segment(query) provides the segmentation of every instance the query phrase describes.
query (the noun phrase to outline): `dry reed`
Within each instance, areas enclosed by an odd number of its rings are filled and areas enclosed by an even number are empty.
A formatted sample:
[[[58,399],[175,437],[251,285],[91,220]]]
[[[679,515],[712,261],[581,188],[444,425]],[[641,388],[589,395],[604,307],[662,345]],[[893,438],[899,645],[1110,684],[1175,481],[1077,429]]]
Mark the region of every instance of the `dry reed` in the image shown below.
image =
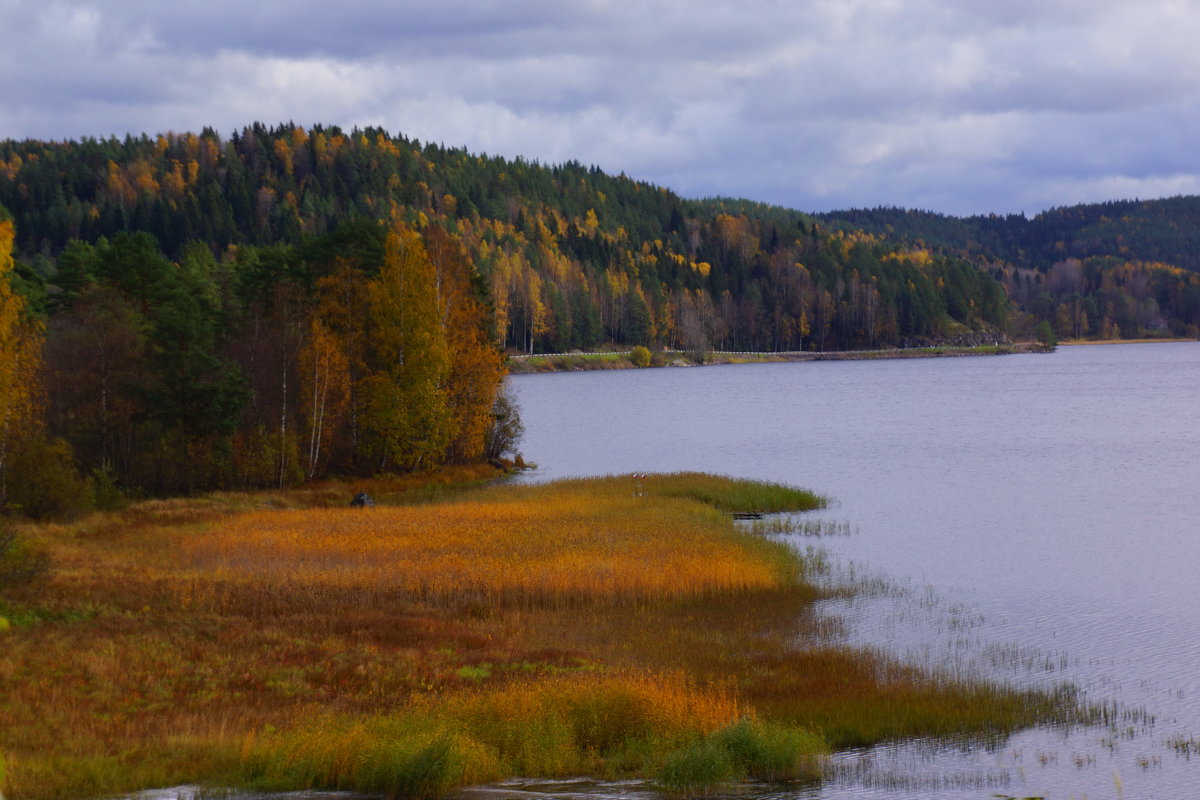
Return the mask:
[[[898,694],[879,682],[867,655],[857,671],[834,659],[794,657],[813,590],[803,583],[800,559],[786,546],[738,529],[721,508],[778,503],[781,488],[697,475],[651,476],[635,488],[630,477],[460,490],[451,485],[373,484],[372,492],[406,505],[363,510],[339,508],[359,487],[330,485],[292,492],[148,502],[67,525],[32,526],[21,531],[53,557],[50,578],[0,596],[0,703],[0,750],[5,766],[0,792],[19,800],[70,800],[177,783],[288,787],[341,786],[349,747],[375,765],[347,784],[401,794],[433,794],[504,772],[653,775],[676,746],[686,748],[755,713],[789,725],[818,724],[848,741],[859,714],[873,735],[920,734],[922,726],[986,727],[991,718],[965,716],[963,695],[915,677],[902,713],[876,725]],[[841,705],[814,696],[837,685]],[[1027,721],[1004,714],[1004,725]]]

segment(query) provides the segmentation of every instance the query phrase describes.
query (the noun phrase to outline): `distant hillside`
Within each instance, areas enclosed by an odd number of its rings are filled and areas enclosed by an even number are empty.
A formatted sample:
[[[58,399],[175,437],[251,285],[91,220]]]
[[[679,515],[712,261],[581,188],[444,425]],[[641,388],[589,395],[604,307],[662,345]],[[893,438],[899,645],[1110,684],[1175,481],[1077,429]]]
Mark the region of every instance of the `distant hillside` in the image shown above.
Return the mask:
[[[969,259],[1002,281],[1015,306],[1031,318],[1051,321],[1061,336],[1126,337],[1169,334],[1196,337],[1200,330],[1200,222],[1200,197],[1184,196],[1165,199],[1122,201],[1057,208],[1028,219],[1024,215],[956,217],[896,208],[860,209],[814,215],[835,230],[864,231],[896,244]]]
[[[61,287],[58,261],[73,239],[91,243],[127,230],[151,233],[167,257],[178,258],[190,242],[201,242],[235,271],[255,248],[306,247],[354,219],[402,220],[414,226],[441,225],[465,247],[488,295],[500,343],[524,353],[635,344],[763,350],[871,347],[932,339],[964,331],[1003,328],[1008,306],[996,282],[954,258],[915,257],[869,236],[828,232],[801,213],[744,201],[686,201],[666,189],[573,163],[552,166],[480,155],[394,136],[377,129],[343,131],[337,128],[253,125],[224,140],[214,132],[69,142],[0,142],[0,201],[16,218],[18,255],[44,282],[50,309]]]
[[[1200,271],[1200,196],[1181,196],[1166,199],[1121,201],[1056,208],[1029,219],[1025,215],[953,217],[927,212],[885,208],[833,212],[814,216],[838,229],[862,230],[896,240],[923,244],[946,252],[1005,261],[1021,267],[1045,269],[1063,258],[1112,257],[1145,262],[1161,262],[1192,271]]]
[[[1050,322],[1061,336],[1195,335],[1200,332],[1200,292],[1191,273],[1200,269],[1200,198],[1118,202],[1057,209],[1029,219],[1019,215],[960,218],[900,209],[853,210],[812,216],[743,199],[688,201],[663,188],[571,162],[556,166],[492,157],[390,135],[383,130],[252,125],[226,139],[214,132],[56,142],[0,141],[0,201],[16,219],[19,288],[52,310],[61,290],[58,259],[72,240],[93,243],[121,232],[150,232],[165,255],[176,260],[190,243],[199,242],[232,267],[261,248],[298,248],[293,255],[357,219],[441,225],[465,247],[492,310],[498,342],[512,351],[531,352],[637,344],[738,349],[848,349],[930,341],[975,330],[1003,329],[1016,338],[1029,338],[1040,321]]]

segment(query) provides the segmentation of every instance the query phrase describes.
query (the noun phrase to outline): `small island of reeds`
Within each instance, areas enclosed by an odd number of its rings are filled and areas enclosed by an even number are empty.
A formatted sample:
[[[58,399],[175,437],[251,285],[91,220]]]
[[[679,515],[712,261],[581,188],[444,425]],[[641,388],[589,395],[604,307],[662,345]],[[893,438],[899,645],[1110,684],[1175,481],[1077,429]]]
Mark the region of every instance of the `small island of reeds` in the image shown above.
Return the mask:
[[[820,496],[790,487],[697,474],[606,477],[533,485],[437,486],[485,476],[462,470],[414,483],[375,481],[375,508],[343,507],[359,485],[144,502],[70,523],[20,527],[21,538],[51,558],[47,574],[0,594],[0,792],[17,800],[78,800],[182,783],[261,790],[336,789],[403,797],[444,796],[466,786],[517,776],[645,777],[669,794],[687,795],[742,780],[819,781],[823,755],[834,749],[914,736],[997,735],[1070,711],[1069,700],[939,680],[871,654],[829,644],[817,634],[809,566],[793,547],[734,523],[730,511],[801,511],[822,505]]]

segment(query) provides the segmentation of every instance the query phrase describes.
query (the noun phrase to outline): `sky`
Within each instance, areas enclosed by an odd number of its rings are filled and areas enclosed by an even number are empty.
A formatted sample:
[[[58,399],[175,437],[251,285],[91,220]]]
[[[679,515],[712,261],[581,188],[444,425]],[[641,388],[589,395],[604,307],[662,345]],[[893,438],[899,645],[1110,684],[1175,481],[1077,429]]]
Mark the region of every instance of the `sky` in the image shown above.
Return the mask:
[[[1200,193],[1200,2],[1191,0],[703,0],[303,0],[0,0],[0,138],[56,140],[215,129],[224,136],[254,122],[383,127],[392,133],[484,153],[554,163],[573,160],[670,188],[687,197],[735,196],[816,212],[853,207],[900,206],[951,214],[1028,213],[1084,202]]]

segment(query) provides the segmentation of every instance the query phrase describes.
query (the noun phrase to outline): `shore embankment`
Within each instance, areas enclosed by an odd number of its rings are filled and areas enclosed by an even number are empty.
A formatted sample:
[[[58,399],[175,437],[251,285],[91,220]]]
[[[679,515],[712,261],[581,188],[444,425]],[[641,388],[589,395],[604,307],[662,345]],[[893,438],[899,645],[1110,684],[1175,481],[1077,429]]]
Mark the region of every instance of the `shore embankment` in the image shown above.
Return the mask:
[[[651,352],[651,367],[684,367],[729,364],[821,361],[836,361],[1001,355],[1051,352],[1054,348],[1034,342],[971,346],[937,345],[918,347],[839,351],[737,352],[729,351],[707,351],[703,353],[681,350],[660,350]],[[509,372],[516,374],[541,372],[580,371],[635,368],[630,350],[609,351],[509,355]]]
[[[1096,345],[1131,344],[1196,342],[1196,339],[1188,338],[1138,338],[1136,339],[1072,339],[1060,340],[1057,344],[1067,346]]]

